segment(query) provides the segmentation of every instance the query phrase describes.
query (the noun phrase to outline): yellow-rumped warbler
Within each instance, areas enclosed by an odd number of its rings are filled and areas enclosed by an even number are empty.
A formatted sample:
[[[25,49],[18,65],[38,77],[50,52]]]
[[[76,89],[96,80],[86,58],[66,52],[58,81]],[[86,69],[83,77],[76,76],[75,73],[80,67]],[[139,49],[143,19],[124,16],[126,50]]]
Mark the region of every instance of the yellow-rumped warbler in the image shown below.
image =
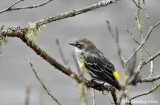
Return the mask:
[[[121,90],[121,86],[118,81],[119,77],[119,76],[116,70],[115,69],[114,65],[108,60],[100,50],[96,48],[96,47],[92,42],[87,39],[80,39],[72,43],[68,43],[71,45],[75,47],[75,49],[79,63],[80,67],[84,70],[91,76],[92,80],[98,80],[109,83],[111,85],[115,87],[116,89]]]

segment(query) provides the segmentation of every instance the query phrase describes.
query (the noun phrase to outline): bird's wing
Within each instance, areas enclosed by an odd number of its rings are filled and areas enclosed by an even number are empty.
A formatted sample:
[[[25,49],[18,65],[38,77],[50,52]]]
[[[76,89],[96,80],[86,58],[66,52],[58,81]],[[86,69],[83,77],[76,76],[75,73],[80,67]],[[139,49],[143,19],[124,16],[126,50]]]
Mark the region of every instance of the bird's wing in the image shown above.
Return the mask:
[[[94,51],[96,52],[91,52],[83,54],[82,60],[84,61],[86,67],[95,75],[102,80],[107,82],[110,81],[114,81],[115,79],[114,74],[113,76],[114,67],[112,63],[107,59],[105,57],[100,51]]]

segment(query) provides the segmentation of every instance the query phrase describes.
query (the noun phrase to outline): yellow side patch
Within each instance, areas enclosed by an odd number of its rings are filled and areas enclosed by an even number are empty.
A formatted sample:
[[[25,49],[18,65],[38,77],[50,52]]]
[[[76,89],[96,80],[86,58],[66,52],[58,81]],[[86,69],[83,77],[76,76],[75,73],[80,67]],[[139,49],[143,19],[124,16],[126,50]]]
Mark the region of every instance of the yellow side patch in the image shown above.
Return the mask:
[[[117,71],[115,69],[113,72],[114,77],[118,80],[119,80],[119,75]]]
[[[87,70],[87,69],[84,62],[83,61],[82,59],[81,61],[81,67],[83,70]]]

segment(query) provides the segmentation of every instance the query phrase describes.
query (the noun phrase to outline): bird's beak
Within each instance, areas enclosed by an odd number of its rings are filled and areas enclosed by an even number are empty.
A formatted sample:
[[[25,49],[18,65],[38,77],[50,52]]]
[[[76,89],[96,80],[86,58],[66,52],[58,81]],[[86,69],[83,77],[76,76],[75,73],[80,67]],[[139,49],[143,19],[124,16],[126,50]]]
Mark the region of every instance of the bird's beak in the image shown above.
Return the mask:
[[[75,46],[75,44],[73,43],[69,43],[69,45]]]

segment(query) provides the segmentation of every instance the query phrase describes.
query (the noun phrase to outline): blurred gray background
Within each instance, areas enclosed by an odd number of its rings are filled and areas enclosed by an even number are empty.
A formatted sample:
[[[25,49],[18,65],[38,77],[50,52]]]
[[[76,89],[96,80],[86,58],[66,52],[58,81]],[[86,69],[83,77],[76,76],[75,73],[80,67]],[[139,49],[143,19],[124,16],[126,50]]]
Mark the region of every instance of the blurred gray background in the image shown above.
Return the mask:
[[[93,41],[102,52],[112,61],[120,75],[120,80],[121,84],[123,80],[123,70],[120,63],[118,56],[116,47],[114,41],[111,36],[107,28],[106,20],[110,21],[110,22],[114,30],[116,26],[119,30],[119,40],[122,51],[125,58],[127,58],[138,45],[131,39],[129,35],[125,30],[124,26],[127,19],[128,21],[128,28],[133,32],[135,36],[138,36],[138,32],[136,27],[133,26],[137,24],[135,20],[136,7],[132,0],[121,0],[121,2],[102,8],[70,18],[50,23],[45,26],[47,27],[41,27],[41,32],[36,41],[37,44],[44,50],[59,62],[63,64],[58,49],[56,45],[56,38],[60,39],[62,43],[62,48],[66,59],[70,62],[70,66],[73,71],[77,72],[75,64],[71,54],[75,51],[72,47],[67,44],[76,40],[80,38],[87,38]],[[29,65],[24,59],[24,57],[31,59],[36,70],[38,74],[43,81],[57,99],[64,105],[80,105],[79,96],[76,89],[74,85],[74,81],[70,78],[57,70],[45,61],[38,56],[28,47],[19,39],[15,38],[8,38],[8,44],[2,46],[2,53],[3,55],[0,59],[0,105],[24,105],[25,95],[25,91],[26,83],[31,83],[30,101],[30,105],[38,105],[40,96],[40,85]],[[60,14],[71,10],[85,7],[94,3],[96,3],[100,0],[54,0],[54,1],[42,7],[34,9],[14,11],[0,14],[0,25],[5,25],[5,27],[16,26],[26,26],[30,22],[34,22],[43,18]],[[152,25],[156,24],[156,22],[160,20],[160,0],[146,0],[146,4]],[[160,25],[153,32],[146,44],[146,48],[148,48],[151,52],[153,54],[160,50]],[[148,90],[155,86],[159,81],[152,83],[138,84],[136,87],[130,86],[129,91],[129,95],[132,96],[139,94]],[[107,95],[105,96],[100,92],[96,91],[96,101],[97,105],[107,105],[109,102]],[[160,88],[157,91],[149,95],[135,99],[145,101],[152,100],[159,101],[160,93]],[[17,7],[22,7],[28,5],[38,4],[46,0],[26,0],[17,5]],[[146,16],[144,10],[141,15],[144,22],[143,31],[143,35],[147,35],[146,34],[149,28],[148,22]],[[0,0],[0,10],[6,8],[17,0]],[[44,92],[43,99],[44,105],[56,105],[56,103]],[[153,76],[159,75],[160,65],[159,66],[160,58],[156,58],[154,66],[154,71]],[[141,73],[140,72],[141,77],[148,77],[149,70],[150,65],[146,65],[143,69]],[[89,93],[88,98],[88,104],[92,105],[91,96]],[[139,59],[139,54],[137,57],[137,62]]]

